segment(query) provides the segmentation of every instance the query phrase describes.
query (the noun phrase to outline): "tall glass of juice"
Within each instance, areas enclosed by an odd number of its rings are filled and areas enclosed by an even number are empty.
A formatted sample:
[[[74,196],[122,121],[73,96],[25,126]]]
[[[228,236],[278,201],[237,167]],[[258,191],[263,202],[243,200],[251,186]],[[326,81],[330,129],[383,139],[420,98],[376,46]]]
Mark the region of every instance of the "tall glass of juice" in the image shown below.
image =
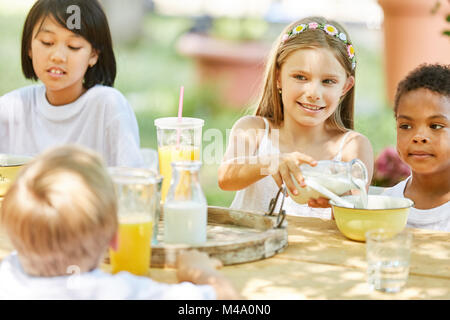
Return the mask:
[[[160,174],[164,177],[161,190],[161,198],[163,203],[166,196],[170,185],[172,174],[172,170],[171,163],[177,161],[189,161],[200,160],[201,158],[202,128],[204,124],[204,120],[196,118],[182,117],[183,118],[171,117],[159,118],[154,121],[157,131],[159,166]]]
[[[156,210],[159,205],[158,176],[154,171],[145,169],[118,167],[109,168],[109,172],[114,182],[118,201],[118,214],[119,224],[117,248],[110,248],[110,261],[113,274],[122,271],[127,271],[136,275],[147,275],[151,260],[151,243],[153,228],[153,223],[157,223],[155,219]]]

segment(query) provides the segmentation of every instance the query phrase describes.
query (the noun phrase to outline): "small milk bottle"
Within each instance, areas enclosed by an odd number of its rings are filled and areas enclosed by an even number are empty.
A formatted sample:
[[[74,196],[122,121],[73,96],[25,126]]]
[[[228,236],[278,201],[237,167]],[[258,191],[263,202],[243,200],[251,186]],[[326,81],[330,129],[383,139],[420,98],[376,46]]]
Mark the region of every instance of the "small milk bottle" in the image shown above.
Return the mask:
[[[207,202],[199,182],[199,173],[202,163],[199,161],[178,161],[172,163],[172,178],[170,186],[164,205],[164,242],[168,244],[173,244],[177,243],[195,245],[201,244],[206,242],[207,210]]]

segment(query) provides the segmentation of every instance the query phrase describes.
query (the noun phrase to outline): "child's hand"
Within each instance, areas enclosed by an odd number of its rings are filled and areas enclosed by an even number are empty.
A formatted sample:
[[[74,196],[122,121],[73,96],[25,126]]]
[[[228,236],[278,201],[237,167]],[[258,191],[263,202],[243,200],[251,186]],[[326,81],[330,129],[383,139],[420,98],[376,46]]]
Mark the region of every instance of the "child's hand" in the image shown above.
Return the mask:
[[[178,255],[176,264],[177,268],[177,277],[180,282],[187,281],[197,284],[207,284],[212,286],[215,290],[218,300],[229,299],[241,299],[240,294],[235,289],[231,282],[218,271],[215,269],[222,267],[221,261],[217,259],[208,257],[208,254],[195,250],[183,251]]]
[[[180,281],[193,281],[192,278],[197,273],[213,271],[222,267],[222,262],[215,258],[210,258],[207,253],[201,252],[197,250],[182,251],[177,257],[176,266],[178,270],[178,276]]]
[[[332,207],[329,203],[329,200],[325,198],[320,197],[316,199],[309,199],[308,204],[308,206],[313,207],[321,208],[325,208]],[[334,220],[335,220],[334,215],[333,208],[331,211],[331,219]]]
[[[292,179],[291,173],[294,176],[301,188],[306,186],[303,176],[299,168],[299,164],[306,163],[314,167],[318,162],[309,156],[298,152],[293,152],[291,153],[284,153],[279,155],[278,162],[278,168],[276,173],[272,175],[278,187],[282,187],[284,181],[284,183],[289,190],[290,190],[292,194],[297,195],[298,191]]]
[[[329,204],[329,200],[325,198],[321,197],[320,197],[316,199],[312,199],[312,198],[308,200],[308,206],[318,208],[328,208],[332,206]]]

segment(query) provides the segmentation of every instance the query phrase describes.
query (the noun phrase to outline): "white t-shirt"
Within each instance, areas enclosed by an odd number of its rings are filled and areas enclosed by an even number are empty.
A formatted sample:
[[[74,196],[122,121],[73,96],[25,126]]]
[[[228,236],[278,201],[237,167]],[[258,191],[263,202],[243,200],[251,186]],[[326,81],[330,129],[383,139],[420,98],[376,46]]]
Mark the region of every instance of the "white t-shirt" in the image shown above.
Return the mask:
[[[438,230],[448,232],[450,232],[450,201],[445,203],[440,206],[429,209],[419,209],[412,207],[409,214],[407,224],[408,227],[417,228]],[[390,188],[387,188],[382,194],[388,196],[404,198],[404,192],[407,182],[411,178],[409,177],[396,185]]]
[[[77,299],[88,300],[117,300],[121,299],[134,300],[142,299],[163,300],[184,300],[217,299],[214,288],[209,285],[195,285],[189,282],[184,282],[177,284],[167,284],[157,282],[145,277],[139,277],[126,272],[121,272],[114,275],[103,272],[98,269],[77,275],[72,275],[56,277],[34,277],[25,273],[20,263],[17,252],[13,253],[5,258],[0,265],[0,299],[20,299],[73,300]]]
[[[49,103],[45,95],[46,90],[44,85],[33,85],[15,90],[0,97],[0,153],[6,153],[35,156],[50,147],[67,144],[78,144],[94,150],[103,156],[104,160],[108,166],[125,166],[138,167],[143,164],[139,150],[140,143],[138,126],[134,112],[125,98],[119,91],[111,87],[96,85],[88,90],[74,102],[63,106],[54,106]]]

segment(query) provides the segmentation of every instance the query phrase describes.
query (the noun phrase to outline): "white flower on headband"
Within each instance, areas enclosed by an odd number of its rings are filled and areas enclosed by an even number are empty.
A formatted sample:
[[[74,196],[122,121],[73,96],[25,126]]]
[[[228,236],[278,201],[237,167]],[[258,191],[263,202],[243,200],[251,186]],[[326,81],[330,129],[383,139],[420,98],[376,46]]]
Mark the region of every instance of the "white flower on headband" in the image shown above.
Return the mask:
[[[338,33],[338,30],[333,26],[329,24],[325,24],[327,25],[324,25],[324,31],[328,34],[334,36]]]
[[[290,37],[301,33],[309,29],[316,29],[321,30],[325,32],[329,35],[339,39],[339,40],[343,42],[347,49],[348,57],[352,64],[352,69],[355,69],[356,65],[356,61],[355,52],[353,47],[351,43],[347,40],[347,36],[344,32],[340,32],[336,27],[330,24],[321,24],[313,21],[307,24],[301,24],[296,26],[290,31],[286,34],[282,35],[281,42],[283,45]]]
[[[292,30],[293,35],[294,34],[297,34],[303,32],[307,26],[305,24],[301,24],[297,26]]]

